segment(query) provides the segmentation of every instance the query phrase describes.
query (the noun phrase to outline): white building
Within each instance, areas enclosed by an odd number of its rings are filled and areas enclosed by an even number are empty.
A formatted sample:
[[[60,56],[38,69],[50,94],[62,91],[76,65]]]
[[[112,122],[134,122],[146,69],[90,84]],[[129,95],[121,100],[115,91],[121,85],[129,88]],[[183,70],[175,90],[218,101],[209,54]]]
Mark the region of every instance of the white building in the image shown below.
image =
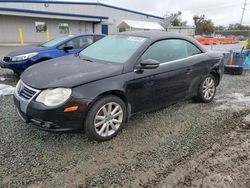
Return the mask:
[[[195,27],[183,26],[173,26],[167,29],[169,30],[167,31],[171,32],[175,32],[190,36],[194,36],[195,34]]]
[[[162,31],[166,30],[160,25],[162,24],[155,22],[142,21],[128,20],[124,20],[116,27],[118,27],[120,32],[125,31],[142,30],[146,31],[153,30],[157,30]]]
[[[0,43],[9,42],[20,42],[20,30],[22,31],[24,42],[29,43],[44,42],[48,36],[51,38],[70,33],[78,33],[82,32],[95,33],[111,34],[119,31],[118,25],[125,19],[129,20],[161,23],[164,18],[144,13],[126,9],[101,3],[74,2],[70,1],[50,0],[0,0]]]

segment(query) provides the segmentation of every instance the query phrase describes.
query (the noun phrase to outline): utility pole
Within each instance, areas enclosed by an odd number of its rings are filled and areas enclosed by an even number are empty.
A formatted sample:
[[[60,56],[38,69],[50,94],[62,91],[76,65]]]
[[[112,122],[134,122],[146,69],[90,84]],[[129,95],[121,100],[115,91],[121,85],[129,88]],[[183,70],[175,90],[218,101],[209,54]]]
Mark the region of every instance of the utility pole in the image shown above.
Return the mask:
[[[247,0],[245,0],[243,9],[242,10],[242,14],[240,24],[242,25],[243,24],[243,20],[246,8],[247,4]]]

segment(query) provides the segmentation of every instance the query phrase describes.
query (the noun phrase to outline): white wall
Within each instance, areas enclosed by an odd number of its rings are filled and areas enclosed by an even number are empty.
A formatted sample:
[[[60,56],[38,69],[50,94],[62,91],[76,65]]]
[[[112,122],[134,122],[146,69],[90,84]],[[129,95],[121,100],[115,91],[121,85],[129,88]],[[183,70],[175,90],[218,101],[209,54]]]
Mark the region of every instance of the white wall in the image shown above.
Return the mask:
[[[27,43],[36,43],[45,42],[46,40],[46,34],[44,33],[40,33],[36,32],[35,23],[35,21],[39,21],[44,22],[47,24],[47,28],[49,32],[51,38],[57,37],[63,35],[65,35],[59,32],[59,23],[68,23],[71,33],[76,33],[85,32],[92,33],[93,31],[93,27],[92,23],[90,23],[82,21],[62,20],[57,19],[35,18],[24,17],[10,16],[0,16],[0,32],[1,30],[0,38],[0,42],[5,43],[14,43],[19,42],[19,34],[18,29],[22,27],[24,42]]]
[[[115,9],[108,7],[104,7],[99,5],[95,5],[63,4],[51,4],[47,7],[44,6],[44,3],[6,3],[0,2],[0,7],[22,9],[38,11],[57,12],[69,14],[75,14],[88,15],[110,17],[106,20],[101,20],[97,18],[72,17],[68,17],[61,15],[50,15],[29,13],[15,12],[0,11],[0,29],[1,33],[5,33],[0,36],[0,42],[18,42],[18,28],[24,28],[24,38],[25,42],[40,42],[44,41],[45,37],[45,33],[36,33],[34,23],[36,21],[45,21],[50,32],[52,37],[60,35],[58,28],[58,23],[69,23],[72,33],[85,32],[93,32],[93,23],[96,23],[94,27],[95,29],[95,33],[101,33],[101,24],[105,24],[109,25],[109,35],[118,32],[119,30],[117,26],[121,23],[123,19],[143,21],[159,22],[163,21],[161,19],[152,17],[129,12],[127,11]]]
[[[168,31],[171,32],[175,32],[190,36],[194,36],[195,34],[195,28],[169,28]]]

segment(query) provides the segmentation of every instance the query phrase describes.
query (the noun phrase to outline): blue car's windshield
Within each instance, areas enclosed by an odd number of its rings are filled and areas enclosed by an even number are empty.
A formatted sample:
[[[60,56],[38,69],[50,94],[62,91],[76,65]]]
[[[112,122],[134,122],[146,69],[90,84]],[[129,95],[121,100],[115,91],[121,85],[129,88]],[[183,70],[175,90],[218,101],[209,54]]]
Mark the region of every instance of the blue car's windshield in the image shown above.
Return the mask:
[[[88,47],[82,51],[81,50],[80,56],[84,56],[88,58],[88,59],[92,59],[110,62],[119,63],[125,63],[135,52],[146,40],[146,38],[132,36],[116,35],[110,35],[112,36],[107,36]]]
[[[42,44],[41,46],[44,47],[52,47],[58,44],[71,37],[72,36],[63,36],[61,37],[55,38],[47,42]]]

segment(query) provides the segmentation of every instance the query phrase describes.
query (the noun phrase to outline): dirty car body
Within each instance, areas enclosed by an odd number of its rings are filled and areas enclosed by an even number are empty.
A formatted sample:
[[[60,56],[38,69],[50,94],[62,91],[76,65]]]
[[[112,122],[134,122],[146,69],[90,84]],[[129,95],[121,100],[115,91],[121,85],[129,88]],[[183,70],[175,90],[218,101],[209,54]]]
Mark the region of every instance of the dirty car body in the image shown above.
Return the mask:
[[[115,108],[121,107],[123,116],[120,124],[128,120],[131,115],[141,112],[149,111],[161,108],[170,105],[179,101],[191,98],[196,96],[202,81],[207,75],[212,75],[215,81],[216,87],[219,83],[223,74],[223,67],[222,56],[214,52],[207,52],[201,45],[191,38],[179,34],[162,32],[126,32],[109,36],[102,39],[82,51],[79,56],[73,55],[52,60],[34,66],[30,68],[23,73],[15,91],[14,100],[19,116],[25,121],[40,129],[52,131],[64,131],[81,130],[89,126],[89,119],[99,101],[105,99],[112,101],[106,104],[114,105],[124,103]],[[61,90],[69,95],[64,102],[58,105],[52,106],[44,104],[45,99],[40,100],[41,96],[44,91],[52,92],[52,89],[63,88],[68,90]],[[107,116],[108,120],[104,120],[107,132],[107,140],[113,137],[109,135],[115,131],[108,133],[114,127],[110,116]],[[106,42],[115,41],[119,39],[119,45],[124,47],[114,46],[109,49],[105,47]],[[120,56],[113,57],[113,52],[118,49]],[[68,112],[67,110],[75,106],[75,110]],[[103,141],[102,137],[96,137],[94,139]],[[107,129],[109,121],[112,127]],[[125,47],[128,42],[129,48]],[[101,53],[96,56],[96,52]],[[112,97],[116,99],[113,102]]]

